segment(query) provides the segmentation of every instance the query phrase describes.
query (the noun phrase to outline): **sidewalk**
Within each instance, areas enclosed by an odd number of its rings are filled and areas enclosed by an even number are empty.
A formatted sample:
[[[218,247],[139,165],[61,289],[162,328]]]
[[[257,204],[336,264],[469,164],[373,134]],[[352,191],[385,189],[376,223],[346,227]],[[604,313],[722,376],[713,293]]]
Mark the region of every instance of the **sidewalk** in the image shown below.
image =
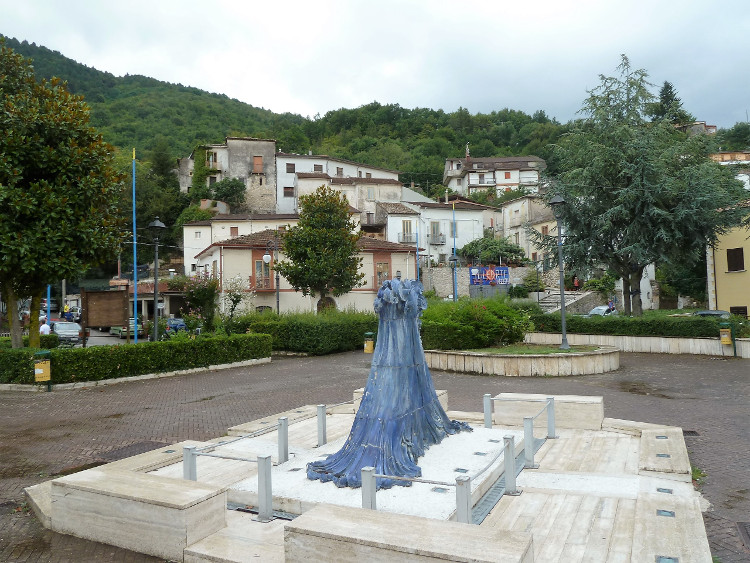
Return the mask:
[[[334,403],[349,400],[354,389],[364,386],[371,356],[356,352],[313,358],[276,357],[271,364],[101,387],[44,393],[3,392],[0,399],[0,561],[155,561],[159,559],[48,532],[24,508],[23,488],[65,474],[187,439],[204,440],[224,433],[228,427],[305,404]],[[702,491],[715,508],[704,517],[713,554],[725,563],[750,561],[750,550],[743,546],[735,523],[750,521],[750,435],[747,431],[750,361],[692,356],[621,354],[621,369],[609,374],[562,378],[494,378],[433,372],[436,388],[449,390],[449,409],[481,411],[483,393],[516,392],[604,396],[605,416],[680,426],[699,435],[686,437],[692,463],[708,474]]]

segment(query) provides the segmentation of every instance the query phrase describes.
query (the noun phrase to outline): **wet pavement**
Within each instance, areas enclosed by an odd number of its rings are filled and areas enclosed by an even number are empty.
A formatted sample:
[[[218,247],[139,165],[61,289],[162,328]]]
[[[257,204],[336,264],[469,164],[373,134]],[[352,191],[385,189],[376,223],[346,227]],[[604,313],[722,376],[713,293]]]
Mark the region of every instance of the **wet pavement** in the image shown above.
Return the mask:
[[[306,404],[335,403],[350,400],[354,389],[364,386],[371,356],[356,352],[320,357],[275,357],[271,364],[99,387],[41,393],[0,392],[0,561],[25,562],[161,561],[159,559],[44,530],[26,504],[22,489],[49,479],[187,439],[203,440],[223,435],[228,427]],[[481,411],[483,393],[518,392],[556,394],[603,395],[606,416],[682,427],[692,463],[706,474],[700,489],[713,507],[704,517],[713,555],[723,563],[750,562],[750,547],[742,542],[750,531],[750,367],[750,360],[701,356],[622,353],[620,370],[606,374],[557,378],[524,378],[472,376],[433,371],[436,388],[449,390],[449,409]]]

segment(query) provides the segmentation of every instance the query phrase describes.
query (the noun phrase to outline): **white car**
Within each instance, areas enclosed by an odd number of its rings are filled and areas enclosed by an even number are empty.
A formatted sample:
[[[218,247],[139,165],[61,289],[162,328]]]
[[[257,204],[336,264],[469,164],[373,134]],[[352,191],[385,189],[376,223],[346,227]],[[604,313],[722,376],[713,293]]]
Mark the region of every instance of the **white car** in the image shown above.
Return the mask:
[[[604,316],[616,315],[618,314],[616,309],[611,309],[606,305],[601,305],[603,306],[598,306],[592,309],[585,317]]]

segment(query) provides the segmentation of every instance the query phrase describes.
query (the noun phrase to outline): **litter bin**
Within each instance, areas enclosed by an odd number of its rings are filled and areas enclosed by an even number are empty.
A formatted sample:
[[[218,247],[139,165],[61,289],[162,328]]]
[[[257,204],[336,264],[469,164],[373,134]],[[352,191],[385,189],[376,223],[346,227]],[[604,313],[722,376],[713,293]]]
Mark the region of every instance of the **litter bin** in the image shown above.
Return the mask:
[[[720,341],[721,345],[733,345],[734,349],[734,356],[736,356],[736,346],[734,338],[733,329],[731,323],[721,322],[719,325]]]
[[[34,363],[35,383],[47,383],[47,391],[51,391],[51,375],[50,360],[51,354],[49,350],[40,350],[34,353]]]
[[[370,354],[374,352],[374,332],[366,332],[364,336],[364,353]]]

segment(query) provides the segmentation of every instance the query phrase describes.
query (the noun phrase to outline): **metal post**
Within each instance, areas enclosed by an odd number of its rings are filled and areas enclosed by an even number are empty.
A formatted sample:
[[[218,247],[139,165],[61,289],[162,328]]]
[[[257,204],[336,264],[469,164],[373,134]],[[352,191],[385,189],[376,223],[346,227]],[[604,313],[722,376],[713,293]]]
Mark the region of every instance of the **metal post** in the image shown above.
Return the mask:
[[[152,342],[158,342],[158,322],[159,318],[158,313],[158,300],[159,296],[158,287],[158,274],[159,264],[158,249],[159,245],[157,236],[154,240],[155,250],[154,286],[154,318],[152,330]],[[134,317],[134,333],[137,333],[138,329],[137,322],[137,317]],[[129,330],[129,319],[128,321],[128,332]]]
[[[525,462],[524,467],[530,469],[539,468],[538,464],[534,464],[534,447],[533,424],[533,417],[524,417],[524,444]]]
[[[471,523],[471,478],[466,475],[461,475],[456,478],[456,504],[457,502],[456,519],[458,522],[470,524]]]
[[[327,442],[326,431],[326,404],[318,404],[317,407],[317,415],[318,437],[318,447],[324,446]]]
[[[485,428],[492,428],[493,404],[491,394],[487,393],[489,394],[484,394],[483,402],[484,406],[484,422]]]
[[[282,417],[278,419],[279,426],[278,429],[278,464],[286,463],[289,459],[288,436],[288,417]]]
[[[362,493],[362,508],[367,509],[377,510],[376,503],[376,488],[375,467],[364,467],[361,469]]]
[[[271,456],[258,456],[257,460],[258,466],[258,515],[257,520],[261,522],[267,522],[271,521],[273,517],[272,498],[272,480],[271,482],[272,467]]]
[[[562,339],[560,349],[566,350],[571,348],[570,347],[567,340],[566,327],[565,293],[564,286],[564,268],[562,246],[561,223],[559,218],[556,217],[558,234],[558,249],[560,297],[561,299],[561,321]]]
[[[515,452],[514,436],[510,435],[508,436],[504,436],[504,465],[505,487],[505,494],[514,496],[520,494],[516,485],[516,475]]]
[[[183,446],[183,478],[187,480],[197,481],[197,465],[196,446]]]
[[[547,439],[554,439],[557,437],[555,433],[556,432],[555,425],[555,401],[554,397],[547,397],[548,404],[547,405]]]

